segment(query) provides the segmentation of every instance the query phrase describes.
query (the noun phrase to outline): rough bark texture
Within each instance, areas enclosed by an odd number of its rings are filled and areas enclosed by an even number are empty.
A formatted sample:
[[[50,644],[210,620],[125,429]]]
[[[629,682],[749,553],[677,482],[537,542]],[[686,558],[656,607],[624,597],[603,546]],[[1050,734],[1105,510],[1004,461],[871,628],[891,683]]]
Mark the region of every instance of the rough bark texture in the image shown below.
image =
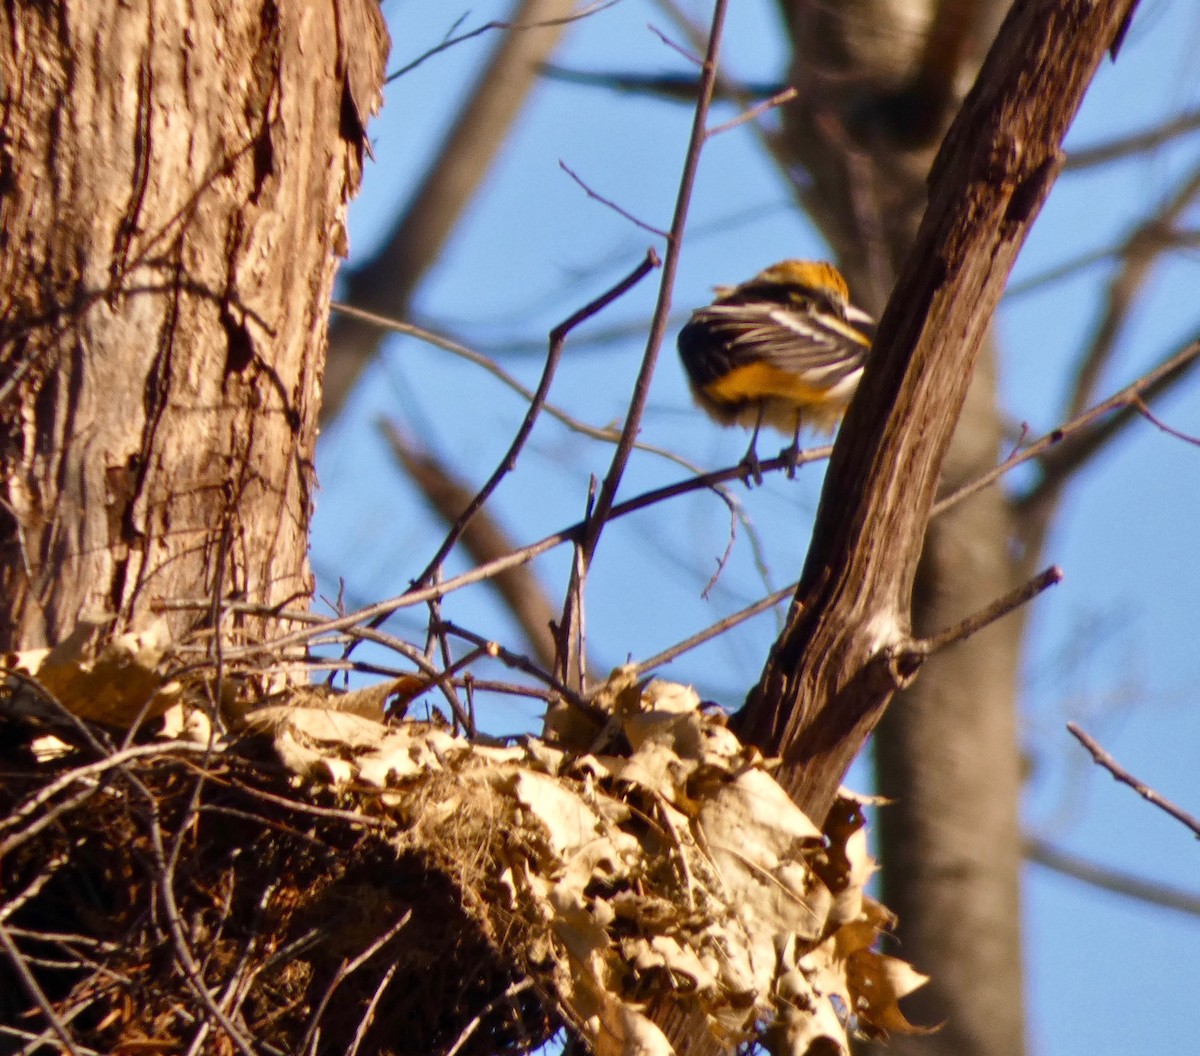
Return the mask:
[[[304,604],[312,587],[306,559],[317,407],[335,256],[345,252],[344,204],[361,176],[365,119],[377,107],[387,35],[375,1],[188,3],[148,0],[118,5],[65,1],[7,4],[0,12],[0,75],[4,83],[4,137],[0,147],[0,475],[0,647],[17,648],[60,642],[85,618],[117,631],[141,624],[160,599],[226,597]],[[208,611],[168,614],[176,637],[210,620]],[[256,638],[263,627],[246,619],[240,633]]]
[[[879,792],[894,802],[877,813],[884,859],[883,900],[898,916],[897,948],[932,977],[905,1005],[917,1022],[945,1024],[935,1035],[894,1038],[884,1051],[927,1056],[1016,1056],[1025,1049],[1020,888],[1022,857],[1019,822],[1020,770],[1016,701],[1022,620],[1010,617],[928,660],[915,684],[899,694],[885,714],[873,742]],[[913,601],[913,633],[925,637],[952,625],[1017,584],[1012,565],[1010,511],[1004,491],[992,487],[930,523],[917,573]],[[942,490],[953,489],[995,464],[1001,439],[995,401],[992,350],[984,351],[943,469]]]
[[[974,593],[979,584],[1006,585],[1007,517],[994,498],[932,527],[917,578],[926,518],[975,360],[1011,263],[1059,167],[1058,146],[1089,78],[1132,7],[1131,3],[1017,3],[944,145],[930,180],[930,204],[880,329],[877,370],[869,370],[831,461],[797,606],[739,722],[741,731],[786,759],[781,779],[813,818],[823,817],[838,781],[891,698],[921,663],[905,646],[914,603],[926,603],[915,633],[937,630],[987,599]],[[1008,1054],[1023,1048],[1020,996],[1016,821],[1016,767],[1011,700],[1016,651],[1011,632],[997,627],[965,656],[941,658],[946,680],[931,685],[897,720],[892,744],[882,753],[883,769],[925,819],[895,835],[922,864],[917,876],[941,881],[896,904],[901,913],[912,911],[906,954],[922,968],[922,948],[938,950],[934,972],[946,973],[929,1003],[956,1022],[924,1051]],[[948,482],[993,453],[995,425],[976,433],[961,431],[945,468]],[[1001,694],[980,703],[978,691],[994,678],[1001,680]],[[988,397],[986,375],[973,386],[971,405]],[[947,586],[956,576],[965,593],[957,595]]]
[[[885,902],[900,915],[896,938],[900,953],[934,978],[910,1001],[909,1010],[919,1022],[947,1024],[939,1034],[895,1040],[901,1052],[963,1056],[1015,1056],[1024,1049],[1021,940],[1018,760],[1014,710],[1020,635],[1012,623],[954,646],[929,664],[886,714],[874,738],[877,788],[892,804],[879,814]],[[1009,0],[858,0],[839,8],[801,2],[782,4],[794,42],[796,82],[807,87],[807,98],[789,114],[787,147],[815,179],[805,204],[832,243],[861,301],[880,311],[924,213],[928,170],[935,147],[992,42]],[[1008,509],[996,488],[949,511],[929,526],[911,609],[916,634],[942,629],[1009,589],[1013,582]],[[993,391],[996,349],[987,341],[942,468],[943,488],[975,478],[995,464],[1003,426]]]
[[[813,817],[824,817],[841,776],[897,687],[917,666],[907,652],[912,591],[928,516],[953,428],[966,399],[968,384],[1008,271],[1062,163],[1059,146],[1096,66],[1126,20],[1132,0],[1017,2],[942,148],[931,175],[930,205],[880,326],[876,353],[833,453],[796,606],[739,723],[761,746],[782,752],[803,806]]]

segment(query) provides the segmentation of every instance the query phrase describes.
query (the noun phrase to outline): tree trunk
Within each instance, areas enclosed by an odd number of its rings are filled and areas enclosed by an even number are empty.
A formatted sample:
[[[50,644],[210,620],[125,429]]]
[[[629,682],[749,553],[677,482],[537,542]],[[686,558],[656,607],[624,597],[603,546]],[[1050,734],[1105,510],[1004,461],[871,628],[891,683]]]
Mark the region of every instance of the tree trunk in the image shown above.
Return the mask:
[[[906,1004],[916,1021],[946,1024],[940,1033],[893,1040],[903,1053],[1016,1056],[1024,1050],[1020,901],[1019,756],[1014,719],[1020,638],[1018,621],[1009,621],[935,656],[888,710],[873,739],[879,792],[892,802],[879,812],[884,902],[899,915],[897,952],[933,979]],[[804,202],[832,244],[860,300],[880,310],[925,211],[926,179],[934,148],[995,35],[1008,0],[918,0],[900,5],[855,2],[838,8],[801,2],[781,4],[794,40],[796,79],[806,98],[790,115],[788,146],[814,179]],[[994,488],[930,522],[911,603],[914,634],[934,634],[1006,592],[1017,577],[1010,555],[1010,516],[1003,494]],[[988,341],[943,466],[942,491],[976,477],[995,464],[1003,427],[994,388],[996,349]]]
[[[896,697],[877,730],[873,746],[879,792],[893,802],[878,812],[883,870],[882,900],[898,917],[895,951],[931,975],[930,983],[907,999],[906,1009],[917,1022],[945,1024],[935,1035],[894,1038],[880,1050],[915,1056],[986,1054],[1015,1056],[1025,1049],[1020,899],[1019,754],[1016,726],[1016,696],[1022,621],[1011,617],[929,659],[916,682]],[[950,626],[1015,586],[1017,578],[1010,555],[1010,512],[1004,492],[992,487],[931,521],[916,578],[913,601],[914,634],[926,637]],[[942,492],[951,491],[995,465],[1001,437],[994,392],[994,356],[984,351],[943,469]]]
[[[102,625],[113,633],[143,626],[169,601],[203,604],[165,612],[174,640],[213,623],[222,598],[305,605],[312,589],[306,553],[313,488],[313,447],[335,255],[346,252],[345,205],[361,177],[365,118],[377,108],[388,38],[375,0],[183,4],[152,0],[117,5],[64,0],[7,4],[0,12],[0,74],[5,86],[4,136],[0,151],[0,426],[3,445],[0,523],[0,647],[12,649],[59,643],[82,625]],[[262,618],[242,616],[222,625],[240,641],[260,640],[268,628]]]

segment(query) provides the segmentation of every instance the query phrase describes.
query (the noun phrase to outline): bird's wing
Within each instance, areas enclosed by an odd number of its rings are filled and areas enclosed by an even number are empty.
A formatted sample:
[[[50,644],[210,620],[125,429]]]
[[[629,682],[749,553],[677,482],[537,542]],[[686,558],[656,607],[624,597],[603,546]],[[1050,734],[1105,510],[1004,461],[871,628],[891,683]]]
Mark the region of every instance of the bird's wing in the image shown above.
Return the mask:
[[[717,304],[701,310],[705,322],[726,346],[731,365],[763,361],[792,374],[809,375],[816,384],[831,386],[862,367],[869,345],[867,339],[847,324],[815,314],[795,312],[775,305]]]

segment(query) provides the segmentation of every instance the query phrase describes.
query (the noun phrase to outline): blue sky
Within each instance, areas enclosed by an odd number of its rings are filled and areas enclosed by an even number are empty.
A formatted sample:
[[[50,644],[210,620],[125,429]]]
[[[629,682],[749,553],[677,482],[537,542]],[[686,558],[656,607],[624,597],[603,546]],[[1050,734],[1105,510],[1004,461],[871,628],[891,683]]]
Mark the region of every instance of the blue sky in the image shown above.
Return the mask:
[[[1028,829],[1099,863],[1200,892],[1200,848],[1183,828],[1098,771],[1063,729],[1078,720],[1129,768],[1187,809],[1200,813],[1200,450],[1140,422],[1073,485],[1045,556],[1065,568],[1067,580],[1038,601],[1024,672],[1022,735],[1033,766],[1024,809]],[[556,82],[539,88],[478,198],[418,294],[414,316],[497,358],[528,384],[537,378],[547,330],[633,267],[653,238],[586,196],[558,167],[563,160],[596,190],[654,226],[668,225],[691,116],[689,109]],[[328,596],[342,575],[352,604],[397,594],[431,557],[442,531],[392,464],[376,427],[382,416],[395,422],[477,484],[499,460],[525,407],[485,373],[410,339],[392,339],[318,449],[319,497],[312,558]],[[1177,1019],[1200,991],[1200,921],[1097,891],[1029,866],[1025,909],[1033,1054],[1194,1053],[1193,1031]],[[710,496],[691,496],[609,527],[602,541],[588,594],[589,646],[603,665],[649,655],[797,576],[819,491],[820,469],[734,493],[745,513],[727,566],[707,601],[699,596],[729,540],[730,513]],[[674,301],[677,314],[706,301],[711,285],[739,281],[776,259],[825,253],[746,126],[711,140],[703,159]],[[1093,145],[1198,106],[1200,95],[1200,15],[1186,0],[1144,0],[1118,63],[1104,64],[1067,145]],[[411,188],[492,39],[486,36],[444,52],[389,88],[384,112],[370,128],[376,157],[351,212],[352,260],[368,254]],[[1054,286],[1007,299],[1000,312],[1003,399],[1008,414],[1037,434],[1055,425],[1073,358],[1086,341],[1113,265],[1103,261]],[[1062,177],[1017,264],[1015,283],[1119,241],[1138,218],[1159,205],[1200,154],[1200,135],[1103,171]],[[544,418],[491,508],[516,539],[528,542],[579,518],[590,474],[604,474],[611,451]],[[639,363],[657,275],[574,335],[550,399],[594,425],[620,420]],[[1200,264],[1194,252],[1178,254],[1156,271],[1102,384],[1104,395],[1126,383],[1200,327]],[[628,0],[572,28],[556,61],[581,69],[686,72],[686,62],[646,27],[670,28],[652,4]],[[746,437],[716,428],[692,408],[673,350],[673,329],[662,352],[642,437],[711,468],[737,461]],[[734,708],[760,670],[779,617],[767,613],[662,672]],[[772,2],[746,0],[733,6],[724,64],[732,75],[757,80],[780,77],[784,62]],[[393,68],[439,42],[465,8],[392,3]],[[448,598],[446,614],[502,641],[520,644],[507,616],[484,588]],[[1200,434],[1200,378],[1155,408],[1175,428]],[[538,708],[506,698],[487,704],[486,725],[499,733],[537,727]],[[640,452],[633,458],[621,496],[679,478],[679,468]],[[535,566],[552,597],[561,596],[568,554],[550,554]],[[473,3],[463,28],[506,14],[507,4]],[[623,323],[643,330],[626,340],[598,342],[595,337]],[[395,632],[419,634],[415,616],[393,622]],[[858,766],[850,780],[864,788],[870,776]]]

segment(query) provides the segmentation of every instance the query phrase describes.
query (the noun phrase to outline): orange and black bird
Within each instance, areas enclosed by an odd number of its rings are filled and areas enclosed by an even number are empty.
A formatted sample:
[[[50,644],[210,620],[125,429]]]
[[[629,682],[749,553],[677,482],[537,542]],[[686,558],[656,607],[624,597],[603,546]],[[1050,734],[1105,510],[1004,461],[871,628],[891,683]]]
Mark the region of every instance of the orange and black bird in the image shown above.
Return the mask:
[[[714,302],[695,311],[678,336],[679,353],[695,400],[712,418],[724,425],[740,424],[754,429],[744,463],[758,479],[756,444],[759,430],[764,423],[794,437],[786,453],[796,456],[802,426],[829,434],[838,425],[858,385],[873,337],[874,320],[851,303],[847,283],[835,267],[824,262],[788,260],[772,265],[741,285],[717,288]]]

